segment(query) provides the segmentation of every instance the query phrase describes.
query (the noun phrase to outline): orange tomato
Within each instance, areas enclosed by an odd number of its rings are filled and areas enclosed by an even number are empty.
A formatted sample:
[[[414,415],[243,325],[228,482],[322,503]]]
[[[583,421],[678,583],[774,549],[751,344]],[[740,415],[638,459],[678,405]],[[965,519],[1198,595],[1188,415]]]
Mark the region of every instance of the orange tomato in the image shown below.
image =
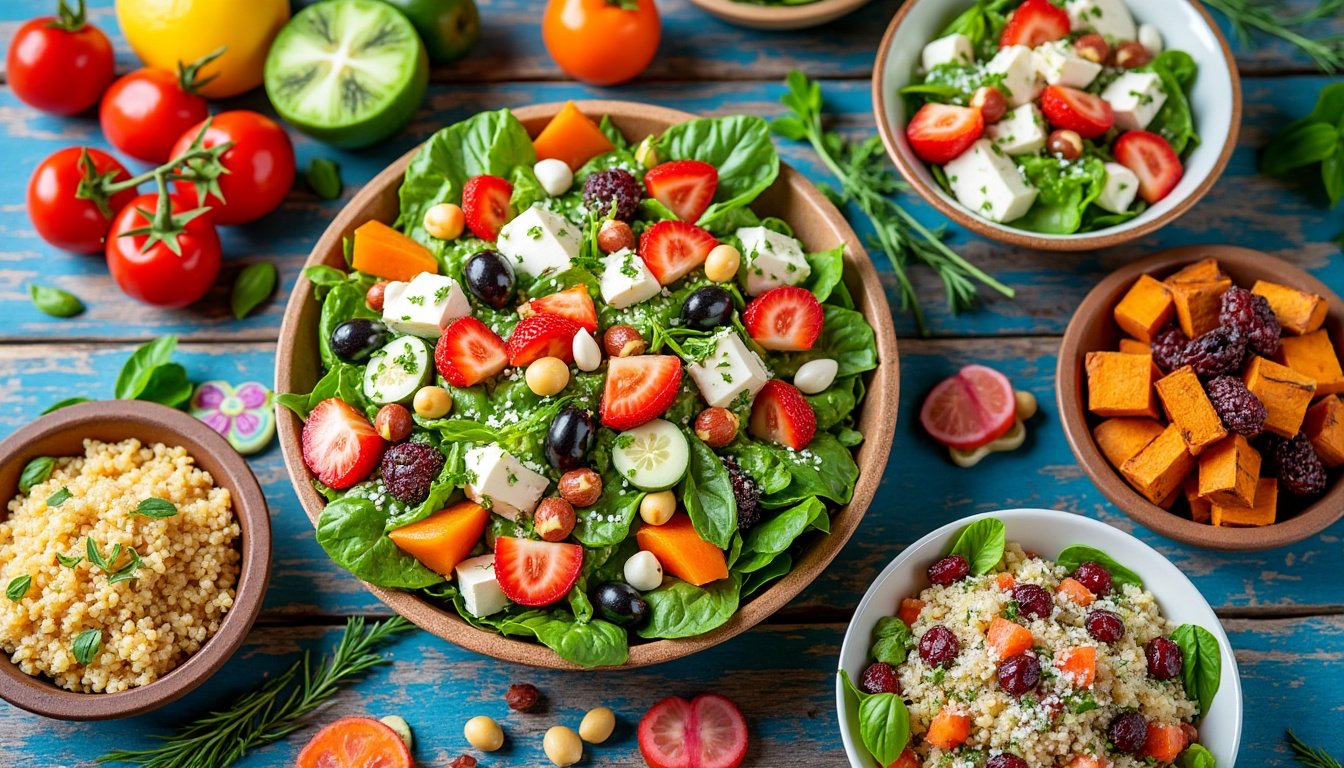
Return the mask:
[[[544,13],[542,32],[546,48],[559,67],[574,78],[594,85],[612,85],[632,79],[647,67],[656,52],[660,36],[660,21],[653,0],[549,0]]]

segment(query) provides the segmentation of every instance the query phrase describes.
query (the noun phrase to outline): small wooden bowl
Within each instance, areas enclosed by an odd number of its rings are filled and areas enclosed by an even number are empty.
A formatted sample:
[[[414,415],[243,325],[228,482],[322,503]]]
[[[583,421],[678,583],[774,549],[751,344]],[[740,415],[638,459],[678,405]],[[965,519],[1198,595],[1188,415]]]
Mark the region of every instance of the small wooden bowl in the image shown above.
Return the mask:
[[[803,242],[813,249],[846,243],[845,281],[857,305],[875,331],[880,366],[865,376],[868,394],[856,427],[866,436],[856,455],[860,474],[851,502],[833,513],[831,534],[819,538],[799,558],[791,572],[745,604],[724,626],[700,636],[678,640],[661,640],[631,645],[627,668],[671,661],[724,642],[760,622],[792,599],[824,570],[855,531],[880,482],[887,462],[897,416],[899,378],[895,332],[882,285],[859,240],[838,210],[801,174],[782,162],[778,179],[752,206],[760,215],[784,218]],[[579,669],[540,644],[513,639],[472,627],[453,612],[410,593],[366,584],[371,592],[398,613],[436,635],[462,647],[506,661],[553,669]],[[319,308],[310,282],[301,277],[292,291],[284,318],[277,353],[276,392],[310,392],[320,374],[317,340]],[[323,264],[345,270],[341,241],[370,218],[392,223],[398,215],[398,189],[415,149],[381,172],[350,201],[324,233],[306,262],[308,266]],[[637,140],[695,116],[677,110],[622,101],[579,101],[576,106],[588,116],[608,115],[628,139]],[[279,438],[291,480],[306,512],[315,525],[326,501],[312,486],[313,477],[302,460],[300,418],[283,408],[278,417]],[[512,110],[534,137],[563,105],[551,103]]]
[[[63,720],[88,721],[118,719],[145,713],[180,699],[219,670],[241,646],[260,611],[270,575],[271,542],[270,519],[264,495],[246,462],[219,434],[188,414],[150,402],[118,400],[83,403],[66,407],[42,417],[0,442],[0,496],[6,503],[16,495],[21,469],[34,457],[83,455],[85,438],[109,442],[131,438],[185,448],[200,468],[210,473],[216,485],[230,490],[233,510],[241,529],[241,566],[233,604],[216,633],[204,645],[173,670],[152,683],[116,693],[78,693],[59,688],[45,679],[24,673],[6,657],[0,660],[0,698],[35,714]]]
[[[1266,253],[1240,247],[1217,245],[1182,247],[1164,251],[1122,267],[1101,281],[1084,299],[1067,328],[1062,341],[1057,366],[1057,404],[1065,436],[1079,464],[1107,498],[1137,522],[1168,537],[1187,544],[1225,551],[1262,550],[1285,546],[1317,534],[1344,516],[1344,482],[1335,471],[1331,487],[1315,502],[1290,511],[1285,518],[1282,507],[1276,524],[1253,528],[1229,528],[1201,524],[1151,503],[1134,489],[1106,460],[1092,437],[1092,428],[1101,421],[1087,412],[1084,361],[1088,351],[1114,351],[1123,334],[1113,319],[1113,308],[1141,275],[1150,274],[1160,279],[1190,263],[1214,257],[1235,285],[1248,288],[1261,278],[1320,295],[1327,300],[1330,309],[1324,326],[1337,347],[1337,354],[1344,358],[1344,302],[1327,286],[1298,267]]]
[[[870,0],[819,0],[801,5],[785,6],[769,6],[731,0],[690,0],[697,7],[726,22],[747,28],[778,31],[802,29],[821,25],[842,17],[865,5]]]

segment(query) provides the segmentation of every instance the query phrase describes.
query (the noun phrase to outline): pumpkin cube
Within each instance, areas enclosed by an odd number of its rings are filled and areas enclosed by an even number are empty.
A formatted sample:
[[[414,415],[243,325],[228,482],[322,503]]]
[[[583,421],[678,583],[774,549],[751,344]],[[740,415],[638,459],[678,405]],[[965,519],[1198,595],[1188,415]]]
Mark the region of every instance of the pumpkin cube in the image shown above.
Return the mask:
[[[1337,396],[1328,396],[1317,403],[1308,410],[1303,427],[1303,431],[1324,464],[1331,468],[1344,465],[1344,401]]]
[[[1160,373],[1153,362],[1151,355],[1134,355],[1115,352],[1088,352],[1085,361],[1089,393],[1089,410],[1098,416],[1107,417],[1140,417],[1157,418],[1158,413],[1152,385]]]
[[[1211,502],[1232,506],[1250,506],[1254,501],[1261,468],[1261,456],[1241,434],[1235,434],[1211,446],[1200,455],[1198,463],[1198,495]]]
[[[1151,344],[1129,338],[1124,338],[1119,341],[1118,351],[1122,353],[1129,354],[1151,355],[1152,350]]]
[[[1195,283],[1221,280],[1225,277],[1218,263],[1215,259],[1210,258],[1188,265],[1177,272],[1167,277],[1163,282],[1169,286],[1184,283]]]
[[[1154,504],[1162,505],[1176,491],[1180,489],[1182,483],[1195,467],[1195,459],[1189,452],[1179,429],[1174,423],[1166,427],[1163,432],[1121,467],[1121,472],[1131,485]]]
[[[1326,330],[1322,329],[1298,336],[1290,336],[1282,338],[1277,358],[1278,362],[1305,376],[1312,378],[1316,384],[1316,395],[1344,393],[1344,376],[1336,349]]]
[[[1226,437],[1227,431],[1206,393],[1201,382],[1190,366],[1185,366],[1160,379],[1155,387],[1170,421],[1178,428],[1192,455],[1197,455],[1206,447],[1214,444]]]
[[[1268,415],[1264,425],[1265,429],[1286,438],[1293,438],[1300,429],[1307,410],[1315,392],[1315,380],[1270,360],[1255,356],[1246,368],[1243,375],[1246,386],[1265,405]]]
[[[1214,502],[1211,507],[1211,521],[1213,525],[1225,527],[1254,527],[1271,525],[1275,522],[1278,492],[1277,481],[1272,478],[1263,478],[1258,480],[1253,504],[1249,506],[1226,505]]]
[[[1190,476],[1183,484],[1182,488],[1191,516],[1192,521],[1203,524],[1210,524],[1212,502],[1199,495],[1199,482],[1197,476]]]
[[[1164,428],[1157,420],[1145,418],[1113,418],[1105,420],[1093,430],[1093,436],[1098,446],[1109,462],[1118,469],[1161,434]]]
[[[1147,275],[1143,275],[1134,284],[1113,310],[1114,319],[1120,327],[1136,339],[1145,342],[1151,342],[1154,335],[1170,321],[1175,311],[1171,291],[1159,281]]]
[[[1299,335],[1312,332],[1320,328],[1326,317],[1328,310],[1327,302],[1321,296],[1267,281],[1258,280],[1252,288],[1252,292],[1265,298],[1285,331]]]
[[[1171,289],[1176,316],[1182,329],[1188,337],[1193,339],[1219,326],[1219,314],[1222,296],[1232,285],[1231,280],[1227,278],[1201,282],[1183,282],[1172,285]]]

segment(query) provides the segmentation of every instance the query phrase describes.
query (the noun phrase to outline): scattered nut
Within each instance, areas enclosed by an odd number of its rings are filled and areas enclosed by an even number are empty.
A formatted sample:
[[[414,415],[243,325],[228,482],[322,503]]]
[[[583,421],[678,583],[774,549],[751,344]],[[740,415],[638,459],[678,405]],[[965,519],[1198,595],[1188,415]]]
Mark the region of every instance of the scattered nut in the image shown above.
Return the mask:
[[[381,407],[376,415],[374,423],[375,429],[382,438],[390,442],[397,443],[406,439],[412,431],[413,423],[410,413],[404,406],[397,404],[389,404]]]
[[[975,91],[969,105],[980,110],[984,122],[988,124],[998,122],[1006,114],[1008,106],[1003,93],[998,88],[991,86],[982,86]]]
[[[542,500],[534,511],[534,530],[543,540],[551,542],[559,542],[568,537],[573,530],[576,522],[574,507],[567,501],[562,498],[554,497],[549,497]]]
[[[392,729],[401,739],[408,749],[413,749],[413,736],[409,725],[405,719],[399,716],[393,715],[380,718],[380,722]]]
[[[598,707],[587,712],[581,722],[578,733],[581,739],[591,744],[600,744],[605,742],[613,733],[615,726],[615,717],[613,711],[607,707]]]
[[[504,734],[498,723],[488,716],[476,716],[467,721],[464,728],[464,734],[469,743],[475,748],[487,752],[492,752],[502,748],[504,741]]]
[[[677,504],[675,495],[669,490],[646,494],[640,503],[639,510],[641,518],[645,523],[652,525],[664,525],[675,513]]]
[[[450,763],[448,768],[476,768],[477,764],[477,760],[473,757],[469,755],[464,754],[459,756]]]
[[[1151,61],[1152,56],[1146,47],[1136,41],[1130,41],[1119,44],[1114,53],[1114,66],[1124,69],[1131,69],[1144,66]]]
[[[697,437],[707,445],[712,448],[722,447],[732,442],[739,430],[740,421],[737,415],[725,408],[719,407],[709,407],[702,411],[696,418],[694,424],[694,430]]]
[[[605,221],[601,226],[597,236],[598,247],[605,253],[614,253],[623,249],[634,249],[636,244],[634,234],[628,223],[615,219]]]
[[[540,701],[540,693],[536,686],[528,683],[510,685],[506,695],[506,702],[510,709],[520,712],[530,712],[537,708]]]
[[[444,388],[431,385],[419,389],[413,399],[413,408],[418,416],[428,419],[435,419],[445,417],[452,409],[452,398]]]
[[[560,478],[557,485],[559,496],[574,507],[581,508],[593,505],[600,499],[603,489],[603,481],[599,473],[589,468],[581,468],[565,472]]]
[[[562,768],[573,765],[581,760],[583,756],[583,746],[579,736],[572,730],[563,726],[554,726],[546,732],[543,741],[543,750],[553,764]]]
[[[382,312],[385,300],[385,291],[389,281],[378,281],[368,288],[365,299],[369,308],[376,312]]]
[[[1022,421],[1026,421],[1033,417],[1038,411],[1038,405],[1037,400],[1031,392],[1017,389],[1014,393],[1016,401],[1016,418]]]
[[[1083,147],[1081,136],[1074,131],[1061,129],[1050,132],[1047,142],[1047,148],[1050,153],[1059,158],[1068,161],[1075,160],[1082,155]]]
[[[704,268],[707,279],[717,282],[728,282],[734,278],[740,267],[741,255],[737,248],[728,244],[721,244],[712,248],[707,256]]]
[[[649,551],[640,551],[631,556],[623,565],[622,574],[627,584],[639,591],[646,592],[657,588],[661,585],[663,577],[663,569],[656,555]]]
[[[542,357],[528,365],[525,375],[526,382],[529,388],[536,394],[543,397],[553,396],[564,390],[570,379],[569,367],[561,359],[554,357]]]
[[[613,325],[606,330],[603,337],[603,346],[608,356],[613,358],[634,356],[643,354],[647,346],[645,341],[638,330],[628,325]]]
[[[433,237],[444,240],[454,240],[462,234],[465,226],[465,219],[463,211],[458,205],[451,203],[441,203],[433,206],[424,213],[423,224],[427,232]]]
[[[590,372],[597,369],[601,363],[601,350],[593,336],[585,329],[580,329],[575,335],[571,343],[572,351],[576,365],[581,371]]]
[[[1090,33],[1080,36],[1073,44],[1074,49],[1078,56],[1094,63],[1101,64],[1106,62],[1110,55],[1110,46],[1102,35],[1094,33]]]
[[[807,362],[798,368],[793,378],[793,385],[806,394],[817,394],[827,389],[834,381],[838,373],[838,362],[830,358],[818,358]]]

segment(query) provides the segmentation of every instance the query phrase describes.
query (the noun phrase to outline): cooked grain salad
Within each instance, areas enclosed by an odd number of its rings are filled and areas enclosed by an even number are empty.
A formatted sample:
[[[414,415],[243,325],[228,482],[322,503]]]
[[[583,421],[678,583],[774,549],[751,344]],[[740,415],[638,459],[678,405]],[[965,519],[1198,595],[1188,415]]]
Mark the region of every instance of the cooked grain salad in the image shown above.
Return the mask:
[[[5,587],[5,599],[0,599],[0,646],[26,674],[46,677],[64,689],[82,692],[116,692],[150,683],[177,667],[216,632],[233,603],[241,556],[237,544],[240,533],[228,489],[217,487],[209,473],[199,468],[184,448],[128,440],[110,444],[86,439],[84,456],[36,459],[25,468],[18,495],[8,503],[8,517],[0,521],[0,587]]]

